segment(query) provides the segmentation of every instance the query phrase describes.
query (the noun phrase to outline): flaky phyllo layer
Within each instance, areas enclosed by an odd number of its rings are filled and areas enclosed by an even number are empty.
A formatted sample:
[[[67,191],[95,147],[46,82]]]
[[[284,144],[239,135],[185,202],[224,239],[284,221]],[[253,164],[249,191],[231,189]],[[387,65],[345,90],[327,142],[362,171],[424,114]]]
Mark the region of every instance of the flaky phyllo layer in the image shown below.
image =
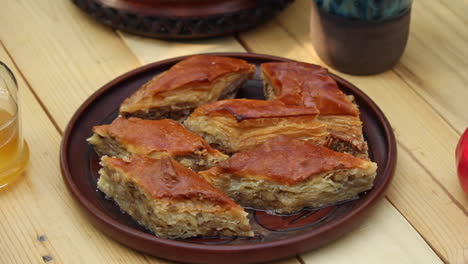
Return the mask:
[[[225,100],[203,105],[195,110],[184,123],[187,128],[201,135],[210,143],[227,153],[233,153],[248,150],[270,139],[279,135],[286,135],[308,141],[323,145],[327,142],[329,134],[325,125],[321,122],[317,120],[317,111],[312,108],[308,108],[292,106],[288,106],[280,102],[245,99],[234,99],[230,100]]]
[[[241,86],[255,74],[256,66],[239,59],[205,55],[190,57],[176,64],[168,70],[157,75],[124,101],[120,108],[120,116],[112,124],[94,127],[93,136],[88,139],[102,159],[98,188],[117,203],[119,207],[156,235],[168,238],[181,238],[199,236],[254,236],[246,213],[240,205],[281,214],[295,213],[305,207],[318,208],[353,199],[363,192],[372,188],[378,166],[369,159],[359,110],[352,97],[343,93],[324,67],[303,63],[265,63],[261,65],[266,100],[233,99]]]
[[[162,119],[169,118],[177,120],[183,120],[197,107],[203,104],[221,99],[232,98],[244,82],[251,77],[255,71],[255,67],[243,60],[225,57],[202,55],[190,57],[178,63],[165,72],[160,74],[144,85],[136,92],[124,101],[120,109],[121,116],[126,117],[137,117],[145,119]]]
[[[103,167],[99,172],[101,177],[98,182],[98,188],[117,203],[121,209],[158,236],[170,238],[179,238],[199,236],[253,236],[246,212],[221,192],[217,190],[199,176],[168,158],[156,160],[145,157],[131,157],[129,162],[115,158],[103,157],[102,162]],[[159,169],[159,173],[154,172]]]
[[[222,162],[209,170],[200,172],[207,180],[222,190],[234,200],[243,206],[272,211],[279,213],[291,213],[300,210],[305,207],[320,207],[351,199],[357,197],[359,193],[371,189],[376,175],[377,165],[373,162],[346,154],[333,151],[325,147],[318,146],[312,143],[284,136],[280,136],[269,140],[256,148],[236,154],[230,159]]]
[[[88,141],[94,146],[97,153],[101,156],[105,155],[125,158],[131,156],[132,153],[144,155],[154,158],[160,158],[164,156],[168,156],[173,158],[188,167],[196,171],[210,168],[219,162],[228,158],[228,156],[211,147],[205,140],[198,135],[187,130],[179,123],[173,120],[144,120],[136,118],[124,119],[126,118],[118,118],[109,125],[97,126],[93,128],[94,134]]]

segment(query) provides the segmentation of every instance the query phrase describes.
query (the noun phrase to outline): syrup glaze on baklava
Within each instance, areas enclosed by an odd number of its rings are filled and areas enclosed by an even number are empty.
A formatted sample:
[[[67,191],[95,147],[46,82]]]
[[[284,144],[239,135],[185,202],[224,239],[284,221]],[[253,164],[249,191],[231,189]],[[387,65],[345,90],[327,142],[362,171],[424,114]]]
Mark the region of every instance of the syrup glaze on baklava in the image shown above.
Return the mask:
[[[255,71],[255,66],[250,64],[243,60],[234,58],[204,55],[198,55],[187,58],[176,64],[166,71],[158,75],[144,85],[137,91],[123,102],[120,108],[120,114],[125,117],[137,117],[145,119],[163,119],[168,118],[178,120],[183,120],[190,114],[193,109],[205,103],[212,102],[221,99],[234,97],[239,87],[248,79],[252,77]]]
[[[166,156],[172,157],[184,165],[197,171],[207,169],[214,166],[217,163],[229,157],[210,146],[203,138],[196,134],[189,131],[176,121],[167,119],[163,120],[144,120],[136,118],[124,119],[126,118],[118,118],[108,125],[97,126],[93,127],[94,135],[87,141],[93,144],[96,151],[99,155],[104,156],[128,157],[133,153],[149,156],[155,158]]]
[[[246,99],[229,99],[215,102],[203,105],[195,110],[184,123],[188,129],[201,135],[211,144],[226,153],[233,153],[250,149],[264,142],[269,139],[279,135],[288,135],[292,137],[314,142],[317,144],[325,144],[328,140],[328,133],[326,127],[323,123],[316,120],[318,112],[316,108],[287,105],[279,101],[270,101]]]
[[[265,94],[268,99],[281,101],[289,105],[298,105],[306,107],[316,107],[320,113],[318,119],[326,124],[330,133],[330,138],[327,145],[334,150],[352,154],[360,157],[367,158],[367,145],[363,138],[362,129],[362,123],[359,117],[359,109],[353,102],[353,98],[344,94],[339,88],[336,82],[328,75],[328,70],[318,65],[294,62],[282,62],[280,63],[265,63],[261,65],[262,73],[265,85]]]
[[[295,213],[305,207],[322,207],[356,198],[361,192],[371,189],[376,175],[377,165],[368,159],[367,144],[363,137],[359,110],[352,97],[343,93],[325,68],[315,65],[295,62],[265,63],[261,65],[266,100],[232,99],[244,82],[253,77],[257,67],[240,59],[207,55],[190,56],[156,76],[123,102],[120,108],[120,117],[108,125],[93,127],[94,135],[88,139],[100,156],[102,167],[97,187],[141,224],[160,237],[181,238],[197,236],[254,236],[247,215],[241,206],[283,214]]]
[[[198,236],[253,236],[246,212],[221,191],[210,184],[205,179],[176,161],[166,156],[159,159],[153,159],[149,157],[135,154],[126,160],[104,156],[100,161],[103,168],[99,171],[100,177],[98,183],[98,188],[105,193],[108,198],[112,198],[119,206],[123,210],[155,234],[162,237],[173,238],[180,238]]]
[[[320,207],[355,198],[358,194],[371,188],[376,174],[377,165],[369,160],[361,159],[348,154],[333,151],[325,147],[319,146],[312,143],[284,136],[278,136],[251,150],[235,154],[231,159],[224,161],[209,170],[200,172],[207,180],[222,190],[237,202],[243,206],[272,211],[279,213],[290,213],[300,210],[305,207]]]

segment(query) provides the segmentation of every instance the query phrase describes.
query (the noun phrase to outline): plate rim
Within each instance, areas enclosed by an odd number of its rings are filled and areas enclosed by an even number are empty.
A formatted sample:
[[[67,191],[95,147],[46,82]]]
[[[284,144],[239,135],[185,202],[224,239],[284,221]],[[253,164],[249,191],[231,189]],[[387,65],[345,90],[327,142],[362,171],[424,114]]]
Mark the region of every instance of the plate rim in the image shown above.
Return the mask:
[[[245,245],[214,245],[190,243],[158,237],[154,235],[140,231],[119,222],[93,205],[80,191],[72,177],[67,159],[66,151],[70,143],[70,136],[82,114],[92,103],[115,85],[150,69],[166,67],[190,56],[197,55],[211,55],[232,57],[255,60],[276,61],[285,62],[294,60],[265,54],[237,52],[219,52],[215,53],[200,53],[176,57],[158,61],[144,65],[120,75],[104,85],[87,98],[74,113],[64,132],[60,148],[60,164],[63,180],[74,198],[86,212],[90,216],[113,229],[140,240],[145,240],[163,246],[176,247],[180,249],[203,251],[211,253],[223,253],[235,251],[248,252],[276,247],[289,246],[299,243],[341,227],[353,221],[358,215],[369,211],[384,194],[393,177],[396,165],[397,155],[396,139],[390,124],[381,110],[373,100],[357,87],[348,81],[330,72],[331,77],[357,94],[363,99],[378,117],[385,133],[385,140],[388,145],[387,154],[389,158],[382,171],[384,175],[382,184],[372,192],[367,194],[367,199],[362,203],[358,205],[343,217],[322,227],[288,238],[278,240]],[[98,230],[118,241],[136,250],[155,255],[154,253],[128,245],[99,227],[92,220],[91,222]],[[338,236],[348,233],[349,231],[341,232]],[[294,251],[291,255],[298,253]],[[311,250],[307,249],[301,252]]]

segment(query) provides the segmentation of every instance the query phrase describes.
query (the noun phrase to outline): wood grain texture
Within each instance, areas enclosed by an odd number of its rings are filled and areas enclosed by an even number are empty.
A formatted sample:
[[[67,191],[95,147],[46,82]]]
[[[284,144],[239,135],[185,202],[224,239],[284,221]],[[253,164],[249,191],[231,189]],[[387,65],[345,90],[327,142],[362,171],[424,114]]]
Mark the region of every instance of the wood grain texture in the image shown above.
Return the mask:
[[[466,101],[468,97],[468,90],[466,86],[468,79],[466,72],[468,68],[468,34],[466,28],[468,24],[468,2],[464,0],[454,0],[422,1],[414,1],[411,30],[411,38],[407,46],[407,51],[402,58],[400,63],[394,70],[405,82],[421,96],[456,129],[459,134],[467,128],[468,116]]]
[[[361,226],[334,243],[301,256],[306,263],[321,264],[332,263],[337,264],[360,263],[376,263],[389,264],[398,263],[402,264],[423,263],[427,264],[432,263],[443,263],[429,247],[420,245],[426,245],[425,241],[418,235],[414,235],[414,230],[387,200],[383,200],[369,217],[370,221],[364,222]],[[371,250],[370,244],[374,249]],[[383,250],[374,250],[377,248]]]
[[[30,146],[31,158],[29,166],[25,174],[14,184],[0,191],[0,232],[4,238],[0,240],[0,263],[44,263],[43,257],[53,263],[118,263],[123,261],[131,263],[164,263],[154,258],[150,258],[123,246],[106,237],[89,224],[83,213],[67,191],[62,179],[58,162],[58,155],[61,136],[50,121],[25,82],[7,55],[4,49],[0,47],[0,60],[11,66],[19,81],[21,101],[21,115],[23,126],[24,136]]]
[[[4,1],[0,10],[0,38],[31,85],[36,91],[41,101],[45,104],[59,126],[63,129],[74,112],[78,107],[89,95],[116,76],[139,66],[138,61],[128,49],[115,32],[95,22],[84,14],[68,0],[53,1],[48,4],[32,0],[23,1]]]
[[[432,181],[428,180],[428,171],[422,166],[415,164],[414,157],[412,157],[408,151],[400,147],[399,152],[399,157],[397,163],[397,173],[392,185],[387,194],[389,199],[418,231],[430,243],[432,247],[443,260],[447,263],[467,263],[468,257],[468,251],[466,246],[468,243],[468,217],[450,198],[441,188],[437,188]]]
[[[207,40],[185,41],[168,41],[146,38],[122,32],[118,32],[125,42],[138,59],[142,65],[157,61],[175,57],[201,53],[220,52],[242,52],[246,50],[232,37],[227,37]]]
[[[434,108],[392,70],[379,75],[364,77],[351,76],[338,73],[358,86],[375,100],[387,116],[394,127],[396,136],[399,142],[399,152],[407,152],[405,161],[410,167],[421,168],[422,173],[417,175],[419,179],[425,181],[427,190],[411,185],[411,181],[416,177],[411,171],[403,171],[397,166],[396,181],[400,182],[400,188],[392,187],[389,196],[393,204],[409,219],[411,223],[443,258],[452,263],[464,263],[468,261],[467,249],[468,245],[462,234],[466,233],[466,225],[442,225],[446,223],[467,215],[468,199],[459,186],[454,167],[454,149],[459,136]],[[261,51],[280,56],[285,56],[289,58],[321,64],[310,42],[307,27],[299,27],[308,23],[308,11],[310,7],[310,1],[299,0],[274,22],[251,32],[241,34],[240,38],[251,51]],[[436,209],[445,213],[436,216],[438,220],[427,219],[421,212],[434,210],[433,203],[442,207]],[[436,190],[442,196],[445,203],[441,204],[437,200],[442,198],[435,196],[424,196],[422,194]],[[423,197],[426,202],[403,201],[395,198],[395,196],[413,197],[417,201]],[[458,234],[456,239],[447,242],[443,236],[447,233]],[[449,72],[450,68],[441,67],[440,72]],[[451,211],[441,206],[457,208]],[[412,51],[407,50],[405,57]],[[411,56],[422,56],[418,53]],[[431,231],[425,226],[430,226]]]

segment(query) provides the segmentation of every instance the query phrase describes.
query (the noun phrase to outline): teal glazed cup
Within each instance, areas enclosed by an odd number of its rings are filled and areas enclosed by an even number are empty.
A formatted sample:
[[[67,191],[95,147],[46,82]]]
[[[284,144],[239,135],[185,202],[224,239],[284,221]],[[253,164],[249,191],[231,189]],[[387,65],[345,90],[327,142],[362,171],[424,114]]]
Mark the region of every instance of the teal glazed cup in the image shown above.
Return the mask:
[[[412,0],[316,0],[312,2],[310,34],[312,43],[319,57],[332,68],[342,72],[357,75],[368,75],[380,73],[389,70],[398,62],[404,51],[408,40]]]
[[[359,20],[380,21],[391,19],[403,15],[411,6],[413,0],[315,0],[316,5],[323,10],[328,13],[347,18]]]

